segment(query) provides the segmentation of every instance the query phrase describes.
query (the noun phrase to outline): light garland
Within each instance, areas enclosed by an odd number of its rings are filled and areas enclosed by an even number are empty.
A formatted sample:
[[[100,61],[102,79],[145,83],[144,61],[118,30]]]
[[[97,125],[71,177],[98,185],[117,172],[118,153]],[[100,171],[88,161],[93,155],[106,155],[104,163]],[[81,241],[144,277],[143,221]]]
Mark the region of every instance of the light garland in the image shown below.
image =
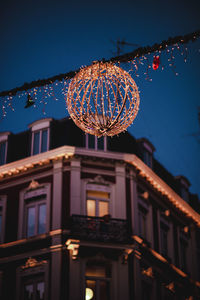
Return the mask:
[[[107,62],[111,62],[117,64],[124,63],[128,63],[129,69],[129,73],[137,77],[139,76],[139,70],[145,69],[143,73],[146,80],[151,81],[150,75],[150,71],[154,69],[155,65],[153,65],[155,62],[154,58],[157,57],[160,62],[160,70],[164,69],[163,61],[161,59],[161,54],[165,53],[168,59],[168,63],[164,66],[168,66],[171,68],[175,75],[178,75],[175,64],[175,55],[181,55],[185,63],[187,61],[188,49],[185,45],[191,41],[194,42],[200,38],[200,30],[199,30],[183,36],[178,36],[165,40],[158,44],[157,43],[151,46],[137,48],[132,52],[109,59]],[[57,75],[53,77],[46,79],[34,81],[30,83],[26,83],[23,85],[7,91],[0,92],[0,121],[7,115],[7,111],[10,110],[14,111],[14,100],[20,99],[20,100],[24,101],[24,106],[29,107],[33,105],[29,105],[28,98],[34,101],[33,109],[41,105],[43,114],[46,114],[45,109],[49,99],[58,100],[57,92],[64,95],[66,97],[69,80],[73,78],[80,70],[79,70]]]
[[[66,102],[70,116],[78,127],[87,133],[95,135],[99,137],[104,135],[112,136],[118,134],[126,129],[133,121],[138,113],[140,100],[137,85],[130,75],[126,71],[112,63],[105,63],[99,62],[91,66],[81,69],[71,81],[68,88]]]

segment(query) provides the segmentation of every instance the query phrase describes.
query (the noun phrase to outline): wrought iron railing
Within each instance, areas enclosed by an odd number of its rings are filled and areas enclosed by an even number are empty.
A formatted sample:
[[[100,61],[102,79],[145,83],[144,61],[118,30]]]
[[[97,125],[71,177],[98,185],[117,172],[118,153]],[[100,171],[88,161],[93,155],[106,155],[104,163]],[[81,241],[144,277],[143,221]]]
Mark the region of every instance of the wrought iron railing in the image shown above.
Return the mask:
[[[72,237],[78,239],[94,241],[106,242],[125,243],[130,241],[130,233],[129,233],[127,221],[122,219],[117,219],[111,218],[108,220],[102,217],[91,217],[80,215],[72,215],[70,225],[70,232]]]

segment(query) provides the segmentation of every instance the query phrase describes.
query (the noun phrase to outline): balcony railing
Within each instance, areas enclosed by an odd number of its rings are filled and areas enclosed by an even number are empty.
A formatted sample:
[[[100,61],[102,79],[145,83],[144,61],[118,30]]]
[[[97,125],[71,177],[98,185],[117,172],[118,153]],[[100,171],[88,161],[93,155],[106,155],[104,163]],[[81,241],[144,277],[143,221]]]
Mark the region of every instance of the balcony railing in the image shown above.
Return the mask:
[[[108,242],[122,243],[126,243],[130,242],[130,236],[128,228],[128,225],[126,220],[110,218],[106,219],[102,217],[91,217],[80,215],[72,215],[71,217],[70,228],[71,236],[76,239],[93,241]]]

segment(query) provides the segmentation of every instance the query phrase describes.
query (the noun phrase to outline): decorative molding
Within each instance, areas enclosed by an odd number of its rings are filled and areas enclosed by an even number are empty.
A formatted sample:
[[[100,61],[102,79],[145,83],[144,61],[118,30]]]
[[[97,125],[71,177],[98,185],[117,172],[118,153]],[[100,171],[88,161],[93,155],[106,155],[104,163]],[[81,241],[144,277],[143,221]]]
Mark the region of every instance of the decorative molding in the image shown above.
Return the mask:
[[[152,267],[148,267],[150,268],[144,269],[142,270],[142,274],[147,276],[148,277],[152,278],[153,280],[154,276]]]
[[[24,266],[21,266],[21,269],[24,270],[30,268],[37,267],[47,263],[47,262],[46,260],[40,261],[36,260],[35,258],[29,257],[26,262]]]
[[[169,290],[174,293],[175,291],[175,287],[174,282],[169,283],[168,285],[164,286]]]
[[[33,179],[29,185],[27,190],[31,190],[35,189],[39,187],[39,183],[36,181],[34,180]]]
[[[74,260],[76,260],[78,257],[79,248],[80,244],[80,240],[78,240],[68,239],[66,243],[67,249],[70,250],[71,250],[72,258]]]
[[[53,160],[59,157],[68,158],[75,155],[75,154],[85,156],[108,159],[118,160],[123,161],[135,167],[139,171],[139,175],[145,179],[152,187],[164,196],[168,198],[169,202],[171,202],[175,208],[181,211],[186,217],[191,218],[200,228],[200,215],[186,202],[174,191],[157,175],[134,154],[107,152],[96,151],[92,150],[69,146],[63,146],[58,148],[36,155],[4,165],[0,167],[0,180],[4,179],[17,174],[42,165],[49,164]]]
[[[95,184],[104,185],[108,185],[110,184],[106,181],[105,180],[101,175],[97,175],[94,179],[90,179],[88,180],[88,184]]]
[[[123,251],[122,258],[122,262],[123,264],[127,264],[129,255],[130,254],[133,252],[133,249],[126,249]]]

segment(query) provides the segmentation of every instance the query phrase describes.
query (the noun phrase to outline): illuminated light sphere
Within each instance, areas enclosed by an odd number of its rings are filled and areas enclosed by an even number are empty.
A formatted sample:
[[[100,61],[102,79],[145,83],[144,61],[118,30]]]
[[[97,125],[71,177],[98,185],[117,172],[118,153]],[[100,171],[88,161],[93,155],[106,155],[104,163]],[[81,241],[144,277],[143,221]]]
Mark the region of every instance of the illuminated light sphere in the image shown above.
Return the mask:
[[[92,299],[94,294],[92,289],[90,288],[86,288],[85,295],[85,300],[89,300]]]
[[[140,101],[138,88],[135,82],[128,72],[117,66],[112,63],[97,62],[91,66],[83,68],[79,71],[71,81],[68,88],[66,100],[68,111],[75,124],[85,132],[99,137],[107,135],[108,136],[112,136],[126,130],[129,125],[131,125],[137,114],[139,109],[139,103]]]

